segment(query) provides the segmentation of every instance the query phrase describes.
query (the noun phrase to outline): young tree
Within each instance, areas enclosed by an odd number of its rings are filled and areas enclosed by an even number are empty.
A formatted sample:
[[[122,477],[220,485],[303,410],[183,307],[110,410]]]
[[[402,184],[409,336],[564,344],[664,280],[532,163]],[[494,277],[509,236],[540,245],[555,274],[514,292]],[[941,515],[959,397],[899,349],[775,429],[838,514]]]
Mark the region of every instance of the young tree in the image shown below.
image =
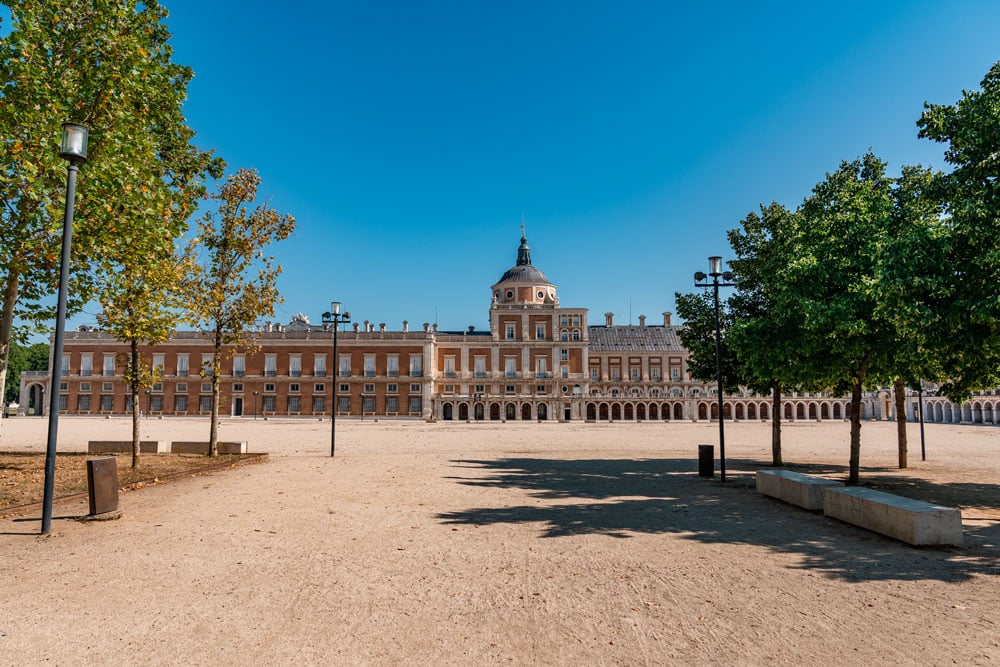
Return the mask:
[[[729,341],[744,371],[749,386],[760,393],[770,393],[772,397],[772,466],[783,466],[781,446],[781,397],[784,390],[803,384],[796,361],[798,351],[801,321],[795,308],[789,308],[789,301],[782,298],[784,270],[795,261],[789,250],[792,246],[793,213],[774,201],[770,206],[760,206],[760,215],[750,212],[741,223],[741,229],[729,230],[728,239],[737,258],[729,263],[733,270],[736,293],[729,299],[735,320]]]
[[[675,293],[676,312],[684,322],[684,326],[678,330],[678,334],[688,353],[688,369],[692,377],[707,382],[716,383],[717,373],[715,336],[716,326],[713,294],[706,290],[700,293]],[[745,384],[740,367],[728,343],[728,333],[732,327],[733,319],[731,310],[725,302],[720,299],[720,353],[723,387],[724,393],[736,392],[741,384]]]
[[[230,176],[214,197],[219,211],[206,213],[198,225],[198,235],[189,248],[189,256],[202,258],[201,262],[194,262],[191,274],[184,282],[184,292],[191,322],[213,343],[213,354],[210,368],[203,368],[201,372],[211,380],[212,390],[210,438],[210,455],[217,455],[219,399],[219,380],[224,345],[231,351],[252,348],[252,340],[248,330],[259,318],[273,315],[275,305],[281,301],[275,283],[282,268],[263,252],[270,244],[287,238],[294,230],[294,219],[288,215],[281,215],[265,204],[254,205],[261,179],[255,170],[242,169]]]
[[[36,343],[32,345],[22,345],[12,341],[10,350],[9,371],[3,397],[3,403],[15,402],[19,399],[21,373],[25,371],[42,371],[48,369],[49,346],[45,343]]]
[[[45,304],[45,297],[56,290],[66,163],[58,157],[60,124],[69,120],[90,126],[89,158],[81,173],[77,195],[69,309],[74,310],[93,296],[93,274],[88,270],[115,249],[111,243],[119,229],[111,203],[135,183],[135,174],[147,172],[149,159],[158,161],[158,171],[170,184],[181,184],[213,160],[190,145],[193,134],[187,127],[181,109],[192,70],[172,63],[169,33],[163,23],[167,13],[156,0],[122,0],[118,2],[19,0],[10,2],[11,30],[0,42],[0,214],[0,386],[5,380],[10,343],[15,335],[15,316],[32,327],[51,320],[53,309]],[[163,222],[154,214],[140,219],[154,231]],[[148,151],[149,140],[155,141],[155,150]]]
[[[918,123],[920,137],[946,144],[945,160],[955,168],[950,173],[938,175],[928,191],[950,216],[942,239],[947,261],[931,274],[935,282],[925,304],[939,326],[935,347],[949,381],[943,385],[942,392],[955,402],[966,400],[972,390],[996,385],[1000,380],[1000,301],[997,290],[1000,279],[1000,62],[996,62],[981,82],[981,90],[964,91],[961,99],[953,105],[924,104],[924,113]]]

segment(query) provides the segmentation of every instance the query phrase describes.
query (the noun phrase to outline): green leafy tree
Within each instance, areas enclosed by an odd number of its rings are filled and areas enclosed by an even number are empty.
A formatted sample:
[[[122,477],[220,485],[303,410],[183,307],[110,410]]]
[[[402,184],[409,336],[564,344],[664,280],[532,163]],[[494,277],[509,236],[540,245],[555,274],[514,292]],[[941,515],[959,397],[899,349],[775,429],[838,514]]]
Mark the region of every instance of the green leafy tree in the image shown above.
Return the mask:
[[[714,303],[714,296],[708,289],[699,293],[675,293],[676,312],[684,322],[684,326],[678,330],[678,334],[688,353],[687,365],[691,376],[705,382],[716,383],[717,373],[715,336],[716,326]],[[728,344],[728,332],[732,326],[732,314],[725,301],[720,298],[720,355],[724,393],[734,393],[744,382],[736,358]]]
[[[967,399],[972,390],[993,386],[1000,382],[1000,299],[996,290],[1000,282],[1000,62],[996,62],[983,79],[980,90],[964,91],[961,99],[951,106],[925,103],[923,115],[918,122],[919,136],[946,144],[945,159],[954,169],[949,173],[938,175],[929,189],[929,194],[950,215],[943,232],[939,234],[944,261],[931,275],[934,283],[926,285],[927,297],[922,303],[937,326],[934,346],[949,379],[943,384],[941,392],[957,403]]]
[[[263,317],[273,316],[275,305],[281,301],[275,282],[282,269],[264,250],[273,243],[285,239],[293,232],[295,223],[291,216],[280,214],[264,204],[255,204],[260,178],[255,170],[242,169],[229,177],[213,199],[217,202],[217,212],[208,211],[198,225],[198,235],[189,248],[189,257],[201,259],[194,262],[183,289],[191,322],[212,342],[213,350],[210,366],[202,369],[202,373],[211,380],[212,392],[210,439],[210,455],[217,455],[219,400],[219,380],[224,349],[230,352],[254,347],[249,328]]]
[[[783,296],[785,270],[793,263],[794,214],[775,201],[768,206],[760,206],[760,214],[751,212],[741,222],[741,228],[728,231],[728,238],[736,257],[731,263],[737,292],[729,299],[734,316],[734,326],[728,340],[744,372],[747,386],[762,394],[770,393],[772,398],[772,466],[783,466],[781,443],[781,399],[783,391],[801,385],[803,381],[797,362],[801,322],[796,308],[788,308],[789,300]]]
[[[102,258],[119,251],[113,242],[121,230],[114,203],[131,187],[138,187],[152,171],[170,187],[183,189],[209,166],[218,171],[221,167],[209,154],[194,149],[181,109],[192,70],[172,62],[169,34],[163,22],[168,12],[155,0],[123,0],[116,2],[85,0],[10,0],[11,30],[0,42],[0,256],[0,385],[5,383],[10,344],[17,333],[16,321],[34,328],[52,319],[53,310],[46,299],[56,288],[60,254],[66,163],[58,157],[61,122],[83,122],[91,129],[88,156],[78,184],[71,262],[70,311],[94,297],[95,274],[90,268],[99,266]],[[129,224],[147,224],[151,232],[164,223],[162,198],[170,196],[164,187],[140,191],[147,199],[148,213]]]

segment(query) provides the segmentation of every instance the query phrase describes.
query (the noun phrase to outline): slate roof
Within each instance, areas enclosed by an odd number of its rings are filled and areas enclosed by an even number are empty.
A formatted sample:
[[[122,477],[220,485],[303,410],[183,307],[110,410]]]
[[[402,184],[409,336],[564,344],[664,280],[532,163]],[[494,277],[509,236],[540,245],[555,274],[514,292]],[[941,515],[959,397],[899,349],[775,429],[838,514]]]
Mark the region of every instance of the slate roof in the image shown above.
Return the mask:
[[[669,351],[684,352],[685,349],[677,334],[678,326],[654,326],[617,325],[613,326],[589,326],[589,349],[596,351]]]

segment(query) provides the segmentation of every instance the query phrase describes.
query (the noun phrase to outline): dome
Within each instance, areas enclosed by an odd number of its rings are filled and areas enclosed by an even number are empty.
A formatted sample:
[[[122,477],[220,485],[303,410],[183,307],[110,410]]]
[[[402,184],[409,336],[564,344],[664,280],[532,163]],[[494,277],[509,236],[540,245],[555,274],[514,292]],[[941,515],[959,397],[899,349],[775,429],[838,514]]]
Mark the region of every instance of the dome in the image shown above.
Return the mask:
[[[506,271],[501,277],[498,283],[519,282],[551,284],[543,273],[535,267],[530,265],[523,265],[515,266]]]

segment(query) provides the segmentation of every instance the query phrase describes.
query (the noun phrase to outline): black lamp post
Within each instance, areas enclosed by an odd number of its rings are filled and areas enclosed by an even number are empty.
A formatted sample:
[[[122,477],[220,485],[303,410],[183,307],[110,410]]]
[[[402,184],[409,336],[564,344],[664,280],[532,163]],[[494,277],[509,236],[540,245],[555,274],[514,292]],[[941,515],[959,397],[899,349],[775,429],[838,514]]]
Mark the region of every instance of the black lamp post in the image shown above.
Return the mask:
[[[148,419],[151,415],[151,390],[146,389],[145,393],[147,398],[147,409],[146,414]]]
[[[701,271],[694,274],[696,287],[712,287],[714,292],[715,336],[718,406],[720,453],[720,463],[721,481],[726,481],[724,424],[724,401],[721,362],[721,330],[719,296],[719,288],[735,286],[730,282],[733,278],[733,273],[721,271],[722,258],[718,256],[713,256],[709,258],[709,271],[707,275]],[[712,282],[704,282],[708,277],[712,277]],[[720,282],[720,276],[724,282]]]
[[[925,437],[922,392],[923,381],[920,381],[918,385],[918,411],[920,428],[921,446],[921,460],[926,461]]]
[[[255,421],[257,420],[257,416],[258,412],[257,407],[257,403],[258,391],[254,391],[253,393],[254,401],[254,417]]]
[[[350,312],[340,313],[341,302],[333,301],[331,305],[331,311],[322,314],[322,324],[333,326],[332,392],[331,421],[331,457],[335,456],[335,435],[337,404],[338,382],[337,339],[339,324],[350,322]]]
[[[68,279],[77,172],[78,165],[86,161],[87,153],[88,127],[72,123],[63,123],[60,156],[69,162],[67,169],[67,185],[64,214],[62,250],[58,292],[56,325],[53,345],[52,372],[46,457],[41,534],[48,534],[51,528],[52,508],[57,444],[59,387],[61,373],[67,300]]]

